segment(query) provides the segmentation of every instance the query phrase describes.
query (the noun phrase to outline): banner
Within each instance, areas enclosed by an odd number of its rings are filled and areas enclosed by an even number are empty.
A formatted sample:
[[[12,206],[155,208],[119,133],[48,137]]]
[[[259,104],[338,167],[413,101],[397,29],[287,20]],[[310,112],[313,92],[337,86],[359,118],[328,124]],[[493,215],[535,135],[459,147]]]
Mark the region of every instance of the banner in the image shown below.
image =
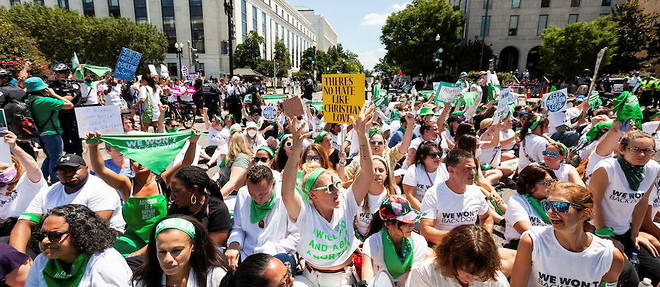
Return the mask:
[[[277,107],[275,106],[262,106],[262,117],[266,120],[274,120],[277,116]]]
[[[120,108],[119,106],[109,105],[105,106],[77,107],[74,109],[78,127],[78,133],[80,138],[85,138],[88,132],[99,132],[103,134],[124,134],[123,125]]]
[[[322,86],[324,119],[326,123],[342,123],[351,124],[350,117],[358,117],[365,102],[365,74],[323,74],[322,79]]]
[[[136,71],[140,61],[142,54],[138,52],[126,48],[122,48],[115,67],[113,76],[122,80],[131,81]]]
[[[566,110],[567,102],[567,88],[544,94],[542,98],[542,106],[546,108],[550,113],[555,112],[562,112]]]
[[[185,145],[188,139],[197,135],[191,132],[179,132],[177,133],[153,134],[125,135],[103,135],[87,141],[87,143],[98,141],[102,141],[118,151],[123,155],[141,164],[156,174],[161,174],[175,158],[180,151]]]
[[[261,96],[266,105],[277,105],[281,102],[289,98],[288,97],[287,95],[280,94],[282,95],[263,95]]]
[[[80,80],[84,79],[84,70],[86,69],[90,71],[96,75],[96,76],[101,77],[105,75],[107,73],[111,71],[111,68],[107,67],[97,66],[85,64],[79,64],[76,70],[75,71],[75,77]]]
[[[463,90],[460,84],[444,82],[433,82],[433,86],[436,96],[434,101],[437,102],[449,103],[453,101]]]
[[[489,102],[497,98],[497,95],[500,94],[501,86],[498,78],[497,75],[489,70],[487,73],[487,101]]]

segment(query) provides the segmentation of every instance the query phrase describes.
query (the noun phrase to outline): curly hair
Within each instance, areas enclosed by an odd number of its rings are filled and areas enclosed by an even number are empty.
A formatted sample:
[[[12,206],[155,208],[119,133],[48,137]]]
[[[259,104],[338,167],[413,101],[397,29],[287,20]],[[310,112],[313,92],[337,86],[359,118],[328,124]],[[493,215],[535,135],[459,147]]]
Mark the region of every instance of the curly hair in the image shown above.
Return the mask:
[[[435,260],[436,268],[440,270],[444,276],[451,277],[455,277],[459,269],[470,274],[478,275],[482,281],[493,280],[496,278],[496,273],[500,268],[500,258],[497,247],[489,232],[481,226],[475,225],[463,225],[453,229],[444,237],[439,245],[434,249],[437,255]]]
[[[655,145],[655,140],[654,140],[652,135],[640,130],[632,130],[627,132],[626,132],[620,140],[620,145],[623,149],[627,148],[630,143],[632,140],[640,138],[646,138],[650,139],[653,143],[654,149],[656,148]]]
[[[78,204],[68,204],[66,205],[57,207],[50,210],[44,218],[44,219],[51,215],[63,217],[69,225],[69,233],[74,247],[81,253],[94,254],[105,250],[113,246],[117,232],[110,227],[108,223],[100,217],[93,211],[86,206]]]
[[[263,180],[267,180],[267,182],[272,183],[273,181],[273,174],[270,168],[266,166],[261,165],[257,165],[248,169],[247,174],[247,181],[253,184],[257,184]]]
[[[195,228],[195,237],[192,244],[196,247],[192,251],[189,262],[191,268],[195,275],[198,286],[206,287],[208,273],[212,268],[221,267],[227,270],[226,260],[217,250],[208,235],[206,228],[196,219],[190,216],[184,215],[172,215],[161,219],[153,226],[156,226],[164,220],[171,218],[179,218],[184,219],[192,223]],[[160,287],[163,272],[160,266],[157,256],[158,251],[156,244],[156,228],[153,228],[150,233],[150,238],[144,258],[144,262],[135,271],[131,279],[135,284],[133,286]]]
[[[204,169],[196,166],[183,166],[175,173],[174,177],[182,181],[185,186],[191,189],[193,186],[197,186],[200,192],[206,194],[216,195],[220,194],[220,188],[216,182],[210,179],[210,178]]]

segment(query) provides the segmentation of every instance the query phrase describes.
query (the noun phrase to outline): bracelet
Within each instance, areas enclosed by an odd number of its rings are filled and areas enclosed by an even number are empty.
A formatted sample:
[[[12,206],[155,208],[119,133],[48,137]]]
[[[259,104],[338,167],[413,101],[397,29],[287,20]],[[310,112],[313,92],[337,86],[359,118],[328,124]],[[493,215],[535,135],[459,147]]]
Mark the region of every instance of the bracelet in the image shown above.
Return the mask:
[[[614,231],[612,227],[606,227],[594,231],[594,234],[600,236],[598,237],[613,238],[615,235]]]

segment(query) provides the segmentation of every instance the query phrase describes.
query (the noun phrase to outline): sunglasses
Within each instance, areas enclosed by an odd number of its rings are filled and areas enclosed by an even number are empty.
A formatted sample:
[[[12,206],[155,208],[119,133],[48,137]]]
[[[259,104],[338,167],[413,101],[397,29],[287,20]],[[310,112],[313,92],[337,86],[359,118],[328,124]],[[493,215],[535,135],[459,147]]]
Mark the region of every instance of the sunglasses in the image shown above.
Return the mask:
[[[265,163],[268,162],[269,158],[265,157],[255,157],[253,161],[256,163],[261,162]]]
[[[384,141],[370,141],[369,143],[372,145],[376,145],[381,146],[379,145],[384,145]]]
[[[438,152],[434,153],[432,153],[428,154],[429,157],[436,158],[440,158],[442,157],[442,153]]]
[[[537,183],[538,184],[544,185],[544,186],[548,187],[553,184],[557,182],[557,180],[553,179],[549,180],[545,180]]]
[[[64,234],[68,234],[68,231],[63,232],[57,231],[50,231],[48,232],[36,232],[32,235],[36,240],[40,242],[41,241],[45,238],[47,237],[48,238],[50,242],[59,242],[63,236]]]
[[[321,161],[321,157],[317,155],[310,155],[305,157],[305,161],[313,161],[313,160],[317,161]]]
[[[548,156],[554,158],[558,158],[559,156],[559,154],[555,152],[545,151],[542,152],[543,156]]]
[[[555,212],[564,214],[568,212],[571,205],[575,208],[580,210],[585,208],[585,206],[568,202],[560,201],[555,201],[545,200],[541,202],[543,210],[546,212],[550,210],[551,209]]]
[[[332,183],[325,186],[318,187],[313,189],[315,191],[325,191],[326,194],[331,194],[336,193],[339,191],[339,187],[341,184],[341,182],[337,181],[339,182]]]

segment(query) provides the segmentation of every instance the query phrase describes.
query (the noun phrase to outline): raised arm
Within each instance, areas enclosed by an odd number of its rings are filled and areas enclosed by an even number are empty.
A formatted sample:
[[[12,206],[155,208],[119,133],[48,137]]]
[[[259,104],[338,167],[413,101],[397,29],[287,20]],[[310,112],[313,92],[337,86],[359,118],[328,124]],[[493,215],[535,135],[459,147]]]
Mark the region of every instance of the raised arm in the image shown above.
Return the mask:
[[[596,229],[600,229],[604,228],[604,216],[602,213],[602,201],[604,197],[604,193],[609,181],[607,171],[603,168],[598,168],[593,174],[590,180],[589,185],[589,189],[592,193],[594,206],[593,211],[592,222]]]
[[[615,151],[615,150],[619,144],[619,141],[623,133],[619,128],[621,122],[615,121],[610,128],[606,134],[602,137],[597,145],[595,150],[596,154],[602,157],[610,154]]]
[[[450,113],[453,108],[450,103],[446,103],[441,113],[436,122],[438,130],[438,134],[444,131],[446,121]]]
[[[291,155],[288,159],[282,173],[282,185],[281,190],[283,203],[284,203],[288,214],[292,221],[297,221],[302,205],[302,198],[296,194],[295,189],[299,162],[300,162],[303,150],[303,132],[304,127],[297,128],[298,119],[287,118],[288,124],[291,130],[293,142]]]
[[[127,177],[116,173],[105,167],[103,160],[99,152],[99,146],[102,141],[98,140],[89,144],[88,145],[90,164],[96,175],[100,178],[107,184],[120,192],[123,201],[127,201],[130,197],[132,192],[132,185],[130,181]],[[88,133],[87,140],[93,139],[101,135],[100,133]]]
[[[189,166],[193,163],[195,156],[197,148],[197,142],[199,139],[201,134],[196,130],[192,130],[191,132],[197,134],[189,139],[189,144],[183,159],[180,163],[176,164],[170,168],[166,170],[161,174],[161,177],[167,184],[171,178],[181,167],[185,166]]]
[[[404,116],[406,120],[406,130],[402,141],[397,148],[399,148],[398,149],[400,153],[405,154],[408,152],[409,147],[412,140],[414,125],[414,115],[409,112]]]
[[[14,155],[21,164],[25,169],[28,178],[32,183],[37,183],[42,180],[43,176],[39,167],[34,159],[21,148],[16,145],[17,136],[10,131],[6,131],[4,135],[4,141],[8,144],[11,154]]]
[[[362,202],[366,195],[370,185],[374,177],[373,164],[371,150],[369,147],[366,132],[368,123],[369,124],[374,113],[374,108],[373,106],[367,109],[364,109],[362,113],[357,117],[359,118],[353,120],[353,125],[356,130],[359,143],[359,153],[361,170],[352,185],[352,190],[356,201],[359,206]]]

